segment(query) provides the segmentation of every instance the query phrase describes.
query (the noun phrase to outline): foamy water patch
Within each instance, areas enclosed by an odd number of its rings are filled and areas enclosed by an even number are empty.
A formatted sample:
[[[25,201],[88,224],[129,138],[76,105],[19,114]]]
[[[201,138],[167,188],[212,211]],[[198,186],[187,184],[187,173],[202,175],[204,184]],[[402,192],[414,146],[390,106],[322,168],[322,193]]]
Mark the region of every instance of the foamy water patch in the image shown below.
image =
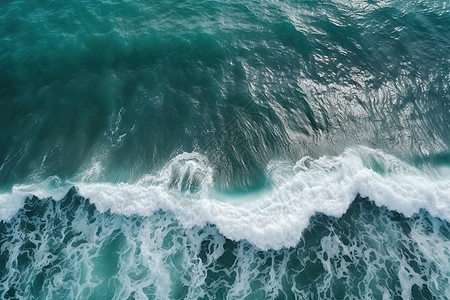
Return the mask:
[[[49,198],[50,197],[56,200],[60,200],[66,195],[70,188],[70,184],[63,182],[58,176],[51,176],[42,182],[37,184],[25,184],[12,186],[12,191],[0,194],[0,220],[8,220],[17,213],[18,210],[23,207],[24,202],[27,197]]]
[[[77,188],[80,195],[90,199],[100,212],[109,211],[116,214],[150,216],[158,210],[171,211],[184,228],[214,224],[222,234],[233,240],[247,240],[260,249],[278,249],[297,245],[312,216],[318,212],[337,217],[343,214],[358,194],[364,197],[368,197],[378,205],[400,212],[409,217],[425,208],[432,215],[446,220],[450,220],[450,180],[448,172],[436,172],[429,174],[380,151],[364,148],[348,149],[340,156],[316,158],[304,157],[294,165],[289,166],[286,162],[272,162],[268,167],[268,173],[274,176],[274,186],[270,190],[248,196],[228,198],[214,190],[213,181],[213,171],[206,158],[198,153],[183,153],[173,158],[158,173],[147,175],[135,183],[99,183],[81,182],[71,183]],[[1,201],[6,204],[0,212],[3,219],[7,219],[22,205],[24,196],[34,195],[43,198],[51,196],[55,199],[61,199],[67,191],[67,187],[58,187],[51,191],[47,185],[44,189],[41,185],[15,187],[10,195],[10,201],[2,196]]]
[[[189,177],[186,166],[193,164],[203,167],[198,170],[208,170],[207,175],[211,175],[210,170],[200,156],[196,155],[183,154],[183,159],[178,157],[166,167],[159,177],[149,177],[135,184],[107,184],[77,184],[80,194],[91,199],[101,211],[109,210],[114,213],[148,215],[160,209],[173,212],[183,226],[188,227],[210,223],[216,225],[222,234],[233,240],[247,240],[261,249],[276,249],[293,246],[297,244],[312,215],[319,212],[338,217],[342,215],[358,194],[364,197],[368,197],[376,203],[410,216],[423,208],[435,216],[445,219],[450,217],[450,181],[448,177],[432,177],[417,169],[383,152],[365,148],[349,149],[340,156],[314,159],[306,157],[297,162],[287,173],[285,180],[276,180],[276,184],[270,191],[250,197],[237,197],[224,201],[223,196],[216,193],[212,186],[212,179],[205,182],[200,193],[180,193],[180,185],[173,189],[173,182],[181,182],[181,178]],[[274,162],[270,167],[270,173],[276,174],[278,179],[282,177],[276,171],[278,162]],[[286,163],[280,162],[280,170],[286,170]],[[185,170],[180,173],[173,172],[180,169]],[[184,161],[180,168],[179,161]]]

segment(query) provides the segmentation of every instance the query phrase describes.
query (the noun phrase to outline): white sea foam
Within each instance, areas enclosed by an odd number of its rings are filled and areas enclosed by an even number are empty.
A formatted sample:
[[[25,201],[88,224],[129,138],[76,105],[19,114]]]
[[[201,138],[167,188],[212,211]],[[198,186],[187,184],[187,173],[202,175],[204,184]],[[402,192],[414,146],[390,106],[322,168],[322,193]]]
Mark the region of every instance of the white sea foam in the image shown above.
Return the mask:
[[[50,197],[58,200],[63,198],[69,190],[71,186],[62,182],[58,176],[51,176],[41,183],[35,184],[14,185],[11,192],[9,192],[0,194],[0,220],[9,220],[23,205],[26,198],[29,197],[35,196],[39,198],[46,198]]]
[[[262,249],[283,247],[296,245],[300,239],[302,231],[308,226],[310,217],[317,212],[337,217],[343,214],[358,193],[373,200],[379,205],[383,205],[410,216],[423,208],[427,210],[433,215],[446,219],[450,219],[450,179],[445,175],[435,178],[382,152],[365,148],[349,149],[338,157],[323,157],[316,159],[305,157],[292,167],[288,179],[281,181],[270,192],[244,198],[219,199],[212,189],[212,171],[205,158],[198,154],[185,154],[175,157],[157,176],[149,176],[136,184],[110,184],[106,183],[88,184],[77,184],[80,194],[91,199],[101,211],[110,210],[115,213],[148,215],[159,209],[172,211],[180,222],[187,227],[208,223],[215,224],[224,235],[235,240],[245,239]],[[193,173],[189,173],[188,166],[195,166],[195,171],[202,175],[205,181],[199,194],[180,194],[180,185],[175,189],[170,189],[174,178],[190,177]],[[277,165],[286,170],[286,163],[277,163],[271,164],[270,169],[277,169]],[[375,164],[379,170],[375,171]],[[174,181],[180,182],[181,178]]]
[[[380,151],[364,148],[348,149],[340,156],[315,159],[307,157],[303,158],[288,170],[285,162],[274,162],[269,165],[269,174],[274,174],[276,185],[269,191],[255,195],[226,199],[217,195],[213,188],[212,176],[213,172],[205,157],[197,153],[183,153],[171,160],[159,173],[145,176],[136,183],[74,183],[81,195],[90,199],[96,206],[98,210],[128,215],[149,215],[160,209],[172,212],[182,225],[188,228],[197,225],[202,226],[208,223],[216,225],[220,232],[230,239],[237,240],[245,239],[261,249],[277,249],[296,245],[301,237],[302,231],[308,226],[310,217],[318,211],[331,216],[341,216],[358,193],[364,197],[368,197],[376,203],[410,216],[422,208],[436,216],[450,221],[450,177],[448,172],[442,171],[433,174],[428,174]],[[6,218],[15,207],[1,211],[1,216]],[[277,170],[278,165],[287,174],[284,181]],[[35,188],[27,191],[41,197],[50,196],[39,194]],[[11,195],[18,195],[16,191],[24,191],[23,187],[17,187]]]

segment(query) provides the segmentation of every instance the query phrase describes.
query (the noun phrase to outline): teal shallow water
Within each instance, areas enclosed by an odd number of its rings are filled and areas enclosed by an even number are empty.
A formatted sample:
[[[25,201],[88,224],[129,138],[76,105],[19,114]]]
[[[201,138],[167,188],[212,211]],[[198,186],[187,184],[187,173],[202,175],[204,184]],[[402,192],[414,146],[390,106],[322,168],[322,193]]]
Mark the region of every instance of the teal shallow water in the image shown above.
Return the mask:
[[[0,216],[2,220],[0,232],[1,298],[22,298],[209,299],[380,298],[448,299],[450,263],[448,225],[450,218],[450,35],[450,7],[446,1],[281,1],[95,1],[7,1],[0,3]]]

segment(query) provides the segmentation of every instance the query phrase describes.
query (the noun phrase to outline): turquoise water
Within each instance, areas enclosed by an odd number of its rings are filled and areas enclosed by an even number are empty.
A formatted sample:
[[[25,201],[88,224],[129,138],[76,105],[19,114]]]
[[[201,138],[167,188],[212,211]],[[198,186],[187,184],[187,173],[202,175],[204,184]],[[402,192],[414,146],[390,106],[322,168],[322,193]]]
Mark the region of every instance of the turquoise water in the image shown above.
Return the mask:
[[[0,297],[10,299],[361,299],[450,299],[450,253],[450,34],[450,6],[447,1],[240,1],[75,1],[53,2],[9,0],[0,3],[0,226]]]

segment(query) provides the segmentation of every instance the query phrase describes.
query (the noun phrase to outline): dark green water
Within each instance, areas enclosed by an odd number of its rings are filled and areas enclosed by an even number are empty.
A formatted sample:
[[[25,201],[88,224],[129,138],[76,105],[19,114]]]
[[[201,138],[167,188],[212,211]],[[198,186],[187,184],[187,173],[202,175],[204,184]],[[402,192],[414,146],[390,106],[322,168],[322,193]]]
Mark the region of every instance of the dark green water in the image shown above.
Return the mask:
[[[450,299],[450,253],[450,47],[450,6],[448,1],[240,1],[38,1],[8,0],[0,2],[0,279],[0,298],[33,299],[396,299]]]

